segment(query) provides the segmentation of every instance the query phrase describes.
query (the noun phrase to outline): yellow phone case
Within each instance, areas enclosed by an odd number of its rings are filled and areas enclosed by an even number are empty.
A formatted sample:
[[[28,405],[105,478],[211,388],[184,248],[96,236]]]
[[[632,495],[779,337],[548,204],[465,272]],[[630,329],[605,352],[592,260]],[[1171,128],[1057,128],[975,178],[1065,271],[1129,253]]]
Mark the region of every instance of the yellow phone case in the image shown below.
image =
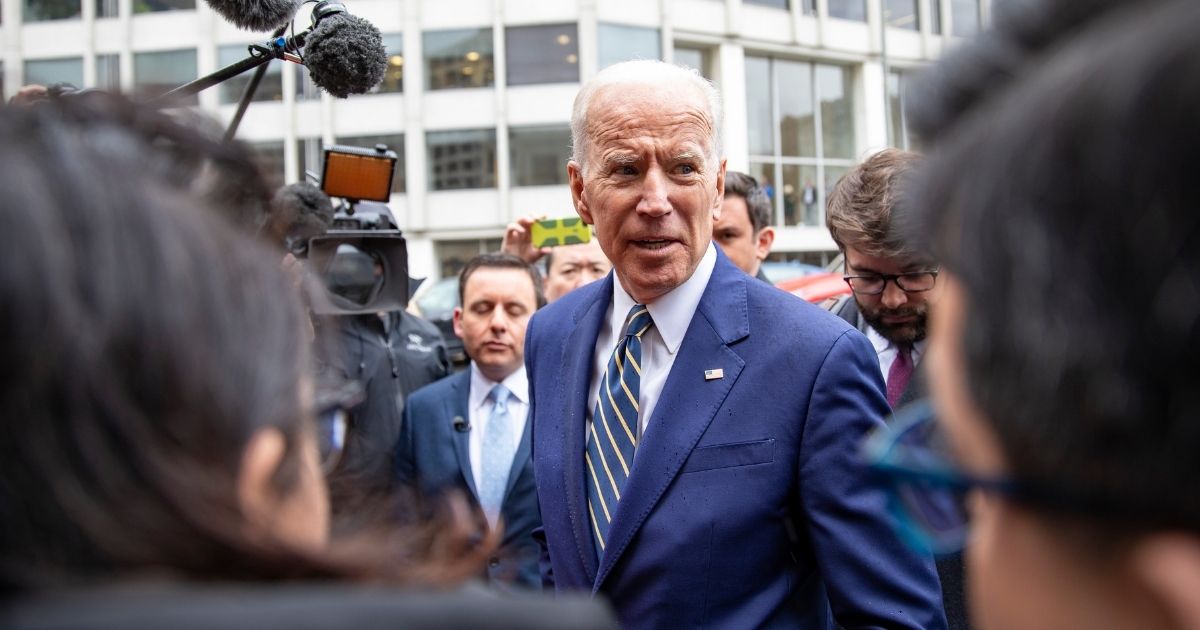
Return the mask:
[[[535,222],[531,227],[531,243],[536,248],[588,243],[591,239],[591,228],[579,218],[574,218],[550,219]]]

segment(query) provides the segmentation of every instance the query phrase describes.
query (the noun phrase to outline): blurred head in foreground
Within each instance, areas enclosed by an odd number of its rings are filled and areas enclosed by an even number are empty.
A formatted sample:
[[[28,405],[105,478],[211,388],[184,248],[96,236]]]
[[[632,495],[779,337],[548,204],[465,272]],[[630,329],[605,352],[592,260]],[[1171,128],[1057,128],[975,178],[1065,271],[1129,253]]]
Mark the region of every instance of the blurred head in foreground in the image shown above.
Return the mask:
[[[947,438],[959,484],[975,489],[967,496],[972,521],[967,553],[974,617],[981,628],[1200,628],[1200,386],[1200,192],[1189,155],[1200,138],[1200,3],[1185,1],[1137,3],[1104,11],[1114,3],[1047,3],[999,22],[998,29],[943,62],[913,120],[934,147],[911,202],[918,217],[913,234],[925,237],[948,273],[948,282],[934,315],[928,359],[936,417]]]
[[[177,174],[180,164],[161,165],[167,152],[205,164],[204,144],[189,142],[190,130],[159,113],[105,94],[93,93],[27,107],[0,108],[0,295],[0,412],[6,436],[0,443],[0,582],[11,588],[51,585],[70,580],[152,574],[217,579],[348,574],[353,569],[327,555],[328,505],[315,436],[315,400],[305,313],[277,255],[221,217],[204,191]],[[236,144],[220,150],[243,153]]]

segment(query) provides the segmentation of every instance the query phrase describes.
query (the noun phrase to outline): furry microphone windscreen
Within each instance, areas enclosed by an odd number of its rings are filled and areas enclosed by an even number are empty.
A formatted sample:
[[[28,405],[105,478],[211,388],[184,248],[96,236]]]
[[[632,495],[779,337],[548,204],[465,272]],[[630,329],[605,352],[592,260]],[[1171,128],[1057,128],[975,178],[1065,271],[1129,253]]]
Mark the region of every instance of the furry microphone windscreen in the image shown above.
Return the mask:
[[[299,8],[300,0],[206,0],[207,4],[219,15],[227,21],[242,29],[259,32],[264,31],[272,31],[290,22]]]
[[[334,209],[330,198],[317,186],[309,182],[300,182],[281,187],[273,197],[272,206],[274,212],[279,213],[283,216],[293,217],[295,221],[304,222],[315,222],[326,230],[332,227],[334,215]]]
[[[337,97],[344,98],[354,94],[363,94],[382,82],[387,64],[387,57],[380,31],[369,22],[359,17],[343,13],[330,16],[318,22],[306,39],[304,50],[304,64],[308,67],[311,79],[319,87]]]

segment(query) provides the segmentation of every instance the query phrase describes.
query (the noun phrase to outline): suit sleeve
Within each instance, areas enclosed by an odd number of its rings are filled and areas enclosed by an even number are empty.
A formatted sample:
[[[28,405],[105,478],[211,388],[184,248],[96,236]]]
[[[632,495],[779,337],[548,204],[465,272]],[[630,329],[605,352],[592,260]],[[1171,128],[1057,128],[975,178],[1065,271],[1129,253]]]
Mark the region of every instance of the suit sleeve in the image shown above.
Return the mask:
[[[941,629],[946,627],[939,584],[932,559],[910,549],[899,538],[892,524],[883,490],[871,484],[860,451],[862,441],[870,431],[882,424],[882,418],[889,413],[877,358],[866,338],[856,331],[847,331],[834,343],[817,374],[807,416],[799,462],[801,496],[820,573],[825,579],[829,601],[838,623],[845,628],[886,628]]]
[[[537,457],[536,446],[537,442],[536,437],[537,422],[536,407],[537,396],[536,391],[536,370],[533,360],[537,355],[534,347],[537,336],[534,325],[539,320],[535,317],[530,319],[526,332],[524,355],[529,382],[528,387],[529,395],[530,439],[531,457],[535,462]],[[544,591],[551,591],[555,590],[555,585],[552,566],[549,554],[549,549],[544,528],[539,526],[532,531],[532,536],[539,548],[539,567]],[[534,475],[535,487],[540,489],[537,478],[537,467],[534,466]]]

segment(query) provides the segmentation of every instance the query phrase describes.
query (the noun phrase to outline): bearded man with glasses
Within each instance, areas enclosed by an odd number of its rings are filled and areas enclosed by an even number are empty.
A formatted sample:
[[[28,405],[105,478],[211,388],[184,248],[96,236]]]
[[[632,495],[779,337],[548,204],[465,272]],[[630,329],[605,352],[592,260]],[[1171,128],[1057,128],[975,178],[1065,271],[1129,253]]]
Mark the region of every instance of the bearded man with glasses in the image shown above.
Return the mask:
[[[869,157],[841,178],[829,194],[826,217],[827,225],[845,260],[845,279],[853,292],[832,303],[830,310],[865,334],[874,346],[885,381],[888,403],[895,409],[926,396],[926,380],[919,368],[926,344],[927,312],[939,295],[938,264],[902,236],[897,228],[904,223],[903,206],[896,203],[905,180],[921,161],[916,153],[887,148]],[[961,555],[951,554],[937,561],[947,622],[952,630],[968,629]]]
[[[924,396],[925,388],[917,367],[924,352],[928,309],[938,295],[938,265],[899,236],[893,227],[896,217],[895,202],[900,184],[919,161],[918,154],[888,148],[871,156],[841,178],[829,195],[826,217],[827,225],[845,260],[845,279],[853,292],[831,304],[830,310],[866,334],[875,349],[886,384],[888,402],[894,408]]]

